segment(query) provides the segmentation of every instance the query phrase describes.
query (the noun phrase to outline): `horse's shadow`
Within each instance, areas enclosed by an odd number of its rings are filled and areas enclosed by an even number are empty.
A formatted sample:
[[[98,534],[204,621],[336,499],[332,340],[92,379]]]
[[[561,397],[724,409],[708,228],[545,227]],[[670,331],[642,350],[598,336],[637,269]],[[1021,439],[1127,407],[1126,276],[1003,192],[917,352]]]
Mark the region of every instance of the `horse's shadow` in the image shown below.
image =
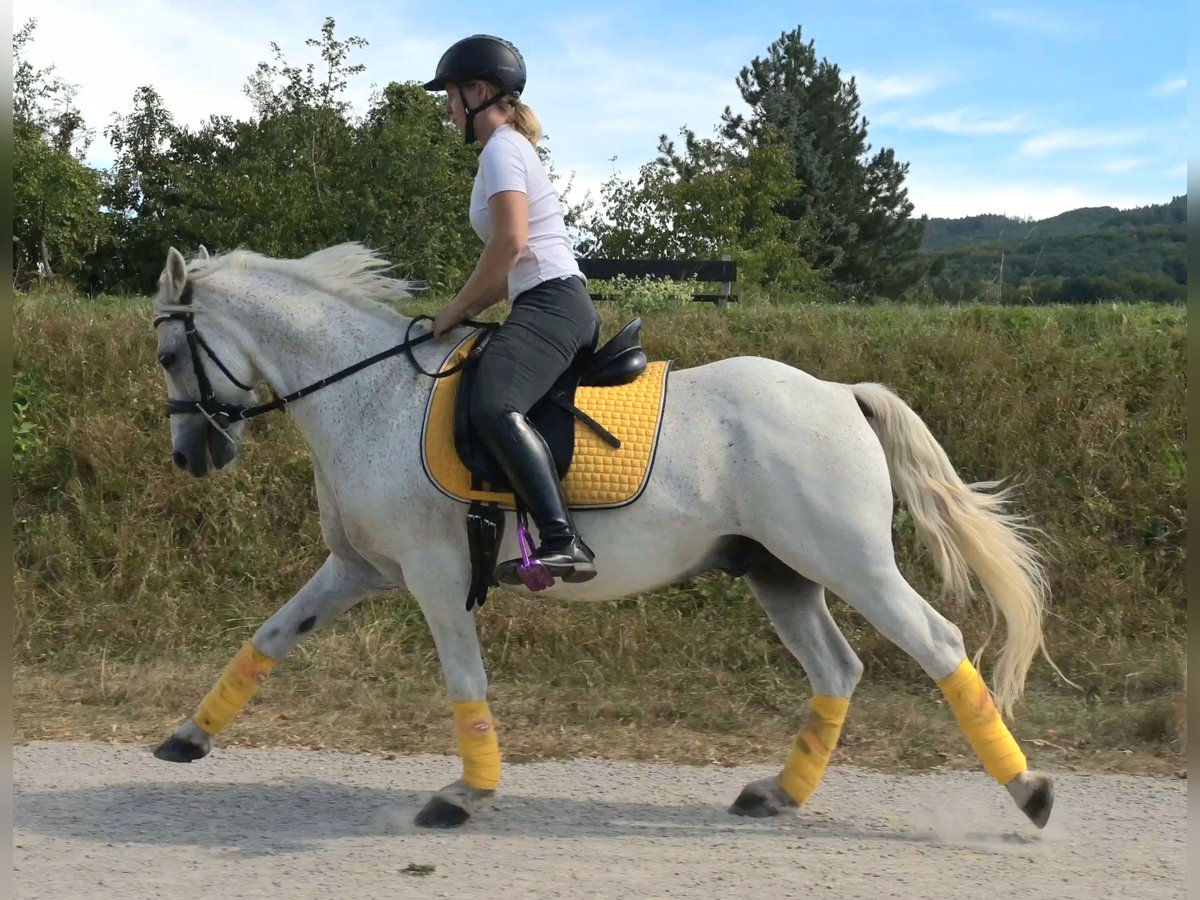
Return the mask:
[[[113,843],[195,846],[255,857],[300,851],[338,840],[379,836],[456,834],[416,828],[412,818],[432,794],[425,792],[357,786],[300,777],[285,783],[154,783],[41,791],[15,791],[13,818],[17,828],[55,837]],[[734,817],[723,806],[700,804],[689,805],[525,796],[509,793],[486,802],[459,831],[499,835],[636,838],[660,835],[691,836],[733,831],[776,832],[782,828],[803,839],[839,839],[935,842],[934,835],[859,827],[820,817],[785,816],[767,821]]]

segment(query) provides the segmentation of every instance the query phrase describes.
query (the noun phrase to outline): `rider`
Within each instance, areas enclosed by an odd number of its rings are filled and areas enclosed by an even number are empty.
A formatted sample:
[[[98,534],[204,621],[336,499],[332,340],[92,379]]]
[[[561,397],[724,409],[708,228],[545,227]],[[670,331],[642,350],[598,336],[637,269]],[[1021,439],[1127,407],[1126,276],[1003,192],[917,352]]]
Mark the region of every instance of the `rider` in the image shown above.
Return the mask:
[[[576,531],[548,445],[526,418],[527,411],[544,396],[584,348],[594,349],[600,334],[599,318],[567,235],[560,200],[534,148],[542,133],[535,113],[519,99],[527,81],[524,60],[515,45],[492,35],[473,35],[452,45],[441,57],[434,78],[424,85],[427,91],[446,91],[448,112],[468,144],[478,141],[481,148],[469,209],[470,224],[486,244],[473,272],[456,297],[436,316],[432,330],[439,339],[464,320],[508,296],[513,306],[504,324],[492,334],[480,361],[469,409],[474,426],[530,512],[541,541],[534,555],[553,575],[574,583],[595,577],[594,555]]]

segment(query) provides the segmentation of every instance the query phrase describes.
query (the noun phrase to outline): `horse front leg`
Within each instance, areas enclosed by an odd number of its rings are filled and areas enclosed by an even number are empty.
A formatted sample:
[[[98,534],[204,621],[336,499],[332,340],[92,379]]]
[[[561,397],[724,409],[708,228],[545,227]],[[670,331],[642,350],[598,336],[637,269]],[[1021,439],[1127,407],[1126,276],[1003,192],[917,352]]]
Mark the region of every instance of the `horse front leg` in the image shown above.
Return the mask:
[[[494,795],[501,778],[501,759],[495,725],[486,697],[488,684],[473,614],[465,609],[469,573],[458,558],[445,558],[441,564],[426,553],[419,562],[405,567],[409,588],[421,607],[435,642],[452,708],[455,734],[462,763],[462,776],[438,791],[417,814],[415,821],[418,826],[448,828],[460,826],[467,821],[482,801]]]
[[[308,635],[313,633],[368,596],[402,586],[386,580],[364,563],[351,562],[331,554],[314,576],[247,641],[230,662],[214,686],[201,702],[193,716],[177,728],[153,753],[157,758],[172,762],[190,762],[204,757],[211,751],[214,736],[221,732],[248,703],[272,669]]]
[[[818,787],[839,738],[851,697],[864,668],[829,613],[822,586],[802,576],[771,556],[754,564],[745,579],[784,643],[801,664],[813,688],[808,720],[798,733],[781,774],[747,784],[729,809],[733,814],[754,817],[768,817],[803,804]]]

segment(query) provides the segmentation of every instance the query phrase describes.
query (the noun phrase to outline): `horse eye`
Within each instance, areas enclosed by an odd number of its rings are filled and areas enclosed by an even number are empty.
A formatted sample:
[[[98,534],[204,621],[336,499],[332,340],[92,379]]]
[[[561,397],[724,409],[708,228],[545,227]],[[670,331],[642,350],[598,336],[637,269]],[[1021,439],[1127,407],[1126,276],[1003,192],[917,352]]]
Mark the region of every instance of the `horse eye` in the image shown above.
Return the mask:
[[[174,365],[177,356],[172,352],[163,352],[158,355],[158,361],[163,368],[169,368]]]

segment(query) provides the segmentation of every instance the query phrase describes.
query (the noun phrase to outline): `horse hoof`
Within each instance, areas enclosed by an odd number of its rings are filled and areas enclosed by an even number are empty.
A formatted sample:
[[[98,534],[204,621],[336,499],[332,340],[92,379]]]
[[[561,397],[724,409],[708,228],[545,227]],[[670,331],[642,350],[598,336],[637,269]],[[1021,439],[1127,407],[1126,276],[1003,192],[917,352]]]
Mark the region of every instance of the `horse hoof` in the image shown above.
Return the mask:
[[[1028,785],[1030,793],[1020,805],[1021,809],[1039,829],[1044,828],[1050,817],[1054,800],[1054,791],[1053,780],[1048,775],[1037,775],[1030,779]]]
[[[202,758],[208,754],[210,747],[201,745],[177,736],[173,735],[154,750],[154,756],[161,760],[179,763],[188,763]]]
[[[755,818],[765,818],[779,815],[783,808],[769,793],[753,785],[745,787],[728,810],[731,814]]]
[[[469,819],[470,813],[462,807],[435,796],[420,810],[415,820],[417,826],[429,828],[450,828],[459,827]]]

